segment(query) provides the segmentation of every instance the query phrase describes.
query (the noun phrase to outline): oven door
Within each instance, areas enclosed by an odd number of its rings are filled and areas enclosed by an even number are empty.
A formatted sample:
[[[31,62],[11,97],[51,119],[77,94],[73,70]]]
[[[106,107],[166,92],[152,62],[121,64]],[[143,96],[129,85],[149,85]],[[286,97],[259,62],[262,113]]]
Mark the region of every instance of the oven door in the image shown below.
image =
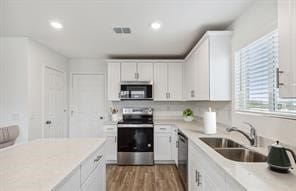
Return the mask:
[[[120,165],[153,165],[154,161],[154,154],[153,150],[154,146],[153,126],[149,125],[134,125],[118,124],[118,163]]]

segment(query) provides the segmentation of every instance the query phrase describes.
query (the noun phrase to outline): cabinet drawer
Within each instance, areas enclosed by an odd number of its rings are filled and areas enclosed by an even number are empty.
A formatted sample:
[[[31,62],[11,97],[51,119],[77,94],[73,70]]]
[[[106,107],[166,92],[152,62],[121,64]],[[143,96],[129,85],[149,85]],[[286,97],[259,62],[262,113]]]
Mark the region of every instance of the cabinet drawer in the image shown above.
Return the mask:
[[[77,168],[74,172],[63,180],[60,184],[60,185],[57,186],[55,190],[54,188],[53,190],[58,191],[78,191],[80,188],[80,168]]]
[[[104,131],[105,133],[112,132],[116,132],[117,130],[117,126],[115,125],[104,125]]]
[[[154,128],[154,132],[171,132],[171,126],[169,125],[155,125]]]
[[[81,184],[83,184],[95,168],[101,163],[105,163],[103,154],[104,152],[103,147],[99,149],[94,153],[87,158],[86,161],[83,162],[81,166]]]

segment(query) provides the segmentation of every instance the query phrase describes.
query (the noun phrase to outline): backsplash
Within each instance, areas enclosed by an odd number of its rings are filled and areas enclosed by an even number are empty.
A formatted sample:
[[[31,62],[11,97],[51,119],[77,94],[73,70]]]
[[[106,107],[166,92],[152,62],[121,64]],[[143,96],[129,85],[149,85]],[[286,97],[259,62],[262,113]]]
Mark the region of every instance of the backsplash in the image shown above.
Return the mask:
[[[119,102],[109,102],[109,108],[114,107],[118,109],[120,114],[121,114],[122,110],[122,108],[127,107],[152,107],[154,111],[154,118],[157,119],[182,119],[182,111],[187,108],[191,108],[194,112],[194,114],[197,114],[197,109],[195,105],[195,103],[185,102],[163,102],[143,101],[121,101]],[[110,117],[110,108],[109,110],[109,119]]]
[[[142,101],[121,101],[119,102],[109,102],[108,107],[109,108],[113,107],[118,108],[120,115],[123,107],[152,107],[154,110],[154,119],[182,119],[182,111],[187,108],[191,108],[194,112],[194,115],[198,117],[203,117],[204,112],[208,111],[208,108],[211,107],[213,111],[217,111],[217,122],[226,125],[231,125],[231,102],[164,102]],[[109,120],[110,118],[110,108],[109,110]]]
[[[209,110],[209,106],[211,109],[211,110],[216,112],[216,118],[217,122],[227,126],[230,126],[232,122],[231,103],[232,102],[210,102],[207,101],[203,102],[195,102],[194,105],[195,103],[196,116],[203,118],[204,111],[205,112]]]

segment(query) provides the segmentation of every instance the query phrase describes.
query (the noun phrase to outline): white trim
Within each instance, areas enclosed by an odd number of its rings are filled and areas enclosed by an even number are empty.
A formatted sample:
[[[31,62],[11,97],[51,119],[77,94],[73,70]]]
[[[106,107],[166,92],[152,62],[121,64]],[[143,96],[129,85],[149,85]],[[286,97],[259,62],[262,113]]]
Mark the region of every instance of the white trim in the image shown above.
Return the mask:
[[[292,120],[296,120],[296,114],[292,114],[276,112],[261,111],[249,110],[235,110],[233,111],[237,114],[249,115],[265,117],[278,118]]]

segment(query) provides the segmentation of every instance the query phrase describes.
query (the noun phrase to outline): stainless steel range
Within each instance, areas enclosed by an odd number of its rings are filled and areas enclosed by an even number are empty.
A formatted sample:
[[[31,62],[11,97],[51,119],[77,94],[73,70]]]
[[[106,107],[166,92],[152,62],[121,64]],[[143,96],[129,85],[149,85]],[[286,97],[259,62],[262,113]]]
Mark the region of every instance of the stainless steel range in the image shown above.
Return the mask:
[[[123,108],[123,119],[118,122],[118,159],[118,165],[154,165],[154,147],[153,112],[152,108]]]

